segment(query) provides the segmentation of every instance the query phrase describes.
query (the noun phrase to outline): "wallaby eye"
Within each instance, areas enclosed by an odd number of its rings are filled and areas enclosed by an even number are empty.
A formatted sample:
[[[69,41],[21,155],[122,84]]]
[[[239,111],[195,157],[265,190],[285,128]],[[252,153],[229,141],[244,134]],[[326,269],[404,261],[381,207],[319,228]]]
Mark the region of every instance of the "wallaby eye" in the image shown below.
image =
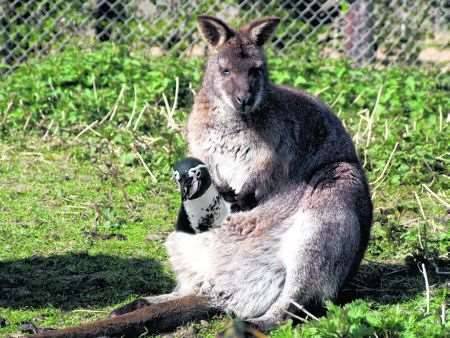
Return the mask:
[[[226,76],[230,75],[231,73],[232,72],[228,69],[223,69],[222,72],[223,75]]]

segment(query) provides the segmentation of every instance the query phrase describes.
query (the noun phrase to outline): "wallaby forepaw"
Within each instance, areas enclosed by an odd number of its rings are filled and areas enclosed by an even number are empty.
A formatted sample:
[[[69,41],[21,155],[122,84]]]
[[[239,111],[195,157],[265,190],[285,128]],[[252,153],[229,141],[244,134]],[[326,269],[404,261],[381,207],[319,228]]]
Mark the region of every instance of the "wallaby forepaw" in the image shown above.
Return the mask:
[[[151,305],[147,300],[143,299],[138,299],[121,307],[120,307],[116,309],[111,312],[108,318],[112,318],[137,310],[143,307]]]
[[[225,228],[232,232],[237,233],[244,235],[248,235],[255,232],[258,229],[257,224],[257,218],[255,217],[239,215],[231,215],[226,218],[223,224]]]

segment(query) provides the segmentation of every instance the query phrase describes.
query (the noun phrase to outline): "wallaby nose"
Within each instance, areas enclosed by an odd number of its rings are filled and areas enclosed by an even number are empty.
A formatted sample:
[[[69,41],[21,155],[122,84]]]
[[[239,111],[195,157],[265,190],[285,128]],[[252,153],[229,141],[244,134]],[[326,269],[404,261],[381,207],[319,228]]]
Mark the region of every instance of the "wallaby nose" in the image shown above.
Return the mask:
[[[250,100],[250,95],[236,95],[235,99],[239,106],[240,104],[241,108],[244,108],[249,104]]]

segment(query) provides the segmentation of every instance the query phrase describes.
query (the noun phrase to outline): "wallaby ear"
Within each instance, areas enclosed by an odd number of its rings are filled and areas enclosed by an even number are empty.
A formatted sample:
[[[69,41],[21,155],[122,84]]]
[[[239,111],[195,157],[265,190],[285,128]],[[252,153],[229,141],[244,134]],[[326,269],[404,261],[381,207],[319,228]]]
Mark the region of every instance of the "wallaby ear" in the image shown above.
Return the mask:
[[[266,17],[268,18],[263,18],[252,22],[245,27],[245,31],[246,30],[250,36],[251,41],[255,43],[258,46],[262,46],[271,36],[274,32],[280,20],[279,18],[275,17]]]
[[[230,38],[234,35],[234,32],[226,23],[219,19],[211,16],[202,15],[197,17],[199,31],[204,40],[211,46],[216,48],[223,44]]]

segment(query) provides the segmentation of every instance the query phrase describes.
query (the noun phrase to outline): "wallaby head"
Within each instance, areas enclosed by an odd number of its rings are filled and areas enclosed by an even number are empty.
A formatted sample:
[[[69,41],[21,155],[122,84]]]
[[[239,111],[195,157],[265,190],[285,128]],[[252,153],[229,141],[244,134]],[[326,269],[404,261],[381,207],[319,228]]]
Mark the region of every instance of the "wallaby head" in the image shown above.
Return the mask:
[[[245,116],[257,111],[263,100],[268,81],[268,73],[264,53],[262,48],[265,42],[269,40],[280,19],[273,17],[265,18],[254,21],[238,30],[233,29],[220,19],[208,16],[198,16],[198,27],[202,37],[208,44],[210,52],[204,82],[204,86],[209,101],[221,108],[221,112],[236,114]]]

